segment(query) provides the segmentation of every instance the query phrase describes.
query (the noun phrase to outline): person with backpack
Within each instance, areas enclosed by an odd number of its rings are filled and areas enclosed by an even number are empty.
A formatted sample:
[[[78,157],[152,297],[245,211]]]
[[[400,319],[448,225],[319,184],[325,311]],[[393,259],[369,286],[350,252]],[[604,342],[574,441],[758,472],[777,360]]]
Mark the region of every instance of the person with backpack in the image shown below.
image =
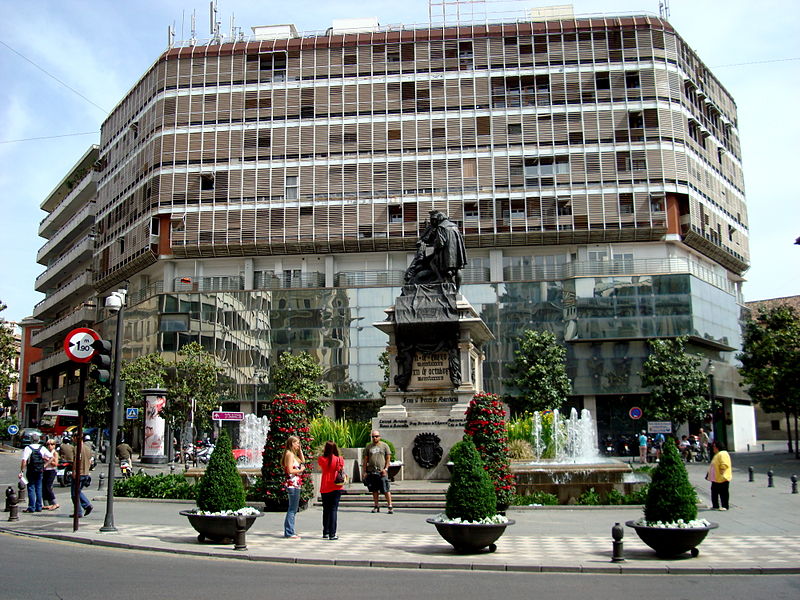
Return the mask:
[[[24,512],[30,513],[37,512],[41,512],[43,508],[42,490],[43,476],[45,463],[52,459],[53,454],[39,443],[40,437],[40,433],[33,433],[31,436],[32,443],[24,448],[21,464],[21,469],[18,477],[25,482],[27,486],[28,498],[28,507]]]

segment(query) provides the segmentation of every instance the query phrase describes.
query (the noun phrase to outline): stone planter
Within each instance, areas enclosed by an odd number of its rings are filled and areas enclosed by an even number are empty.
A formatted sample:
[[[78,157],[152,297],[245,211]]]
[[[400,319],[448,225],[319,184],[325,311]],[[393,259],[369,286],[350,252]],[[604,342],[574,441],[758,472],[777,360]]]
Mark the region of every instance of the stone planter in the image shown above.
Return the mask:
[[[430,518],[426,521],[435,525],[439,534],[454,547],[455,551],[459,553],[476,553],[488,547],[489,552],[494,552],[496,548],[495,541],[502,536],[507,526],[515,524],[515,520],[509,520],[505,523],[489,524],[445,523]]]
[[[689,551],[692,557],[696,557],[700,554],[697,547],[705,538],[710,530],[718,527],[718,523],[711,523],[708,527],[686,528],[663,528],[638,525],[633,521],[627,521],[626,525],[634,529],[642,541],[656,552],[660,558],[676,558]]]
[[[236,532],[237,520],[237,516],[233,515],[203,515],[197,514],[192,510],[180,511],[180,515],[187,517],[191,525],[198,533],[198,542],[202,542],[206,539],[215,542],[221,542],[234,539]],[[255,519],[264,513],[259,513],[255,515],[245,515],[245,532],[255,523]]]

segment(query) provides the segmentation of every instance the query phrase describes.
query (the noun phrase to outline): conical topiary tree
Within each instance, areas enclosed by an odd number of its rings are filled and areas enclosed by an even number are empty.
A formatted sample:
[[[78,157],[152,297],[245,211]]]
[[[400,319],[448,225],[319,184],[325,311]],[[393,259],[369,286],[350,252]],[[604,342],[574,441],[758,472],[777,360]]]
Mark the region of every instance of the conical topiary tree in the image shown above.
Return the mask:
[[[212,512],[235,511],[245,507],[246,503],[245,491],[240,474],[236,467],[236,463],[232,451],[231,441],[226,431],[222,430],[219,435],[218,439],[204,474],[198,483],[196,500],[197,506],[200,510]]]
[[[505,418],[505,409],[499,396],[487,393],[477,393],[471,401],[466,412],[465,434],[471,438],[493,483],[497,500],[497,512],[504,511],[511,503],[515,486],[514,477],[510,470],[510,459]]]
[[[492,481],[484,468],[479,454],[474,444],[466,435],[464,440],[455,444],[450,451],[450,458],[453,463],[453,472],[446,496],[446,516],[450,519],[460,519],[464,521],[478,521],[493,516],[497,513],[496,508],[496,498]]]
[[[688,475],[674,439],[669,438],[664,444],[659,464],[653,472],[644,509],[645,520],[649,523],[661,522],[666,523],[674,523],[681,519],[686,522],[696,519],[697,513],[697,493],[689,481]]]
[[[311,465],[311,442],[306,401],[293,394],[278,394],[268,404],[265,411],[270,423],[270,427],[263,453],[261,490],[266,511],[284,511],[288,505],[288,496],[285,488],[286,476],[281,462],[287,439],[293,435],[299,438],[304,456],[306,469],[300,476],[303,483],[301,494],[301,506],[303,506],[313,494],[313,486],[310,469]]]

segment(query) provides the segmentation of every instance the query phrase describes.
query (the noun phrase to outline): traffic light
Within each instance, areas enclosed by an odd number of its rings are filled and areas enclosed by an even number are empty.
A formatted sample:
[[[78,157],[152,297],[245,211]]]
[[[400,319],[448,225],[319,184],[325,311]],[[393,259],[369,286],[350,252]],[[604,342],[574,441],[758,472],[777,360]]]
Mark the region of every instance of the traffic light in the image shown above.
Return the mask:
[[[112,345],[111,341],[99,339],[94,341],[92,345],[95,352],[91,359],[91,363],[96,367],[89,373],[90,377],[99,383],[108,386],[112,384],[111,367],[111,357]]]

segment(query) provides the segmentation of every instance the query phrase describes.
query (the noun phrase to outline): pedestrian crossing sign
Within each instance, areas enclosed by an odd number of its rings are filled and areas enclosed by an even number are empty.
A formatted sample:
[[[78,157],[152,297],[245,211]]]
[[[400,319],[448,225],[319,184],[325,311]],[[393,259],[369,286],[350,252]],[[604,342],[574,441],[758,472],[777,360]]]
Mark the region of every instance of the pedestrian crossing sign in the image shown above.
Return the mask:
[[[127,408],[126,411],[126,419],[129,420],[134,420],[138,419],[138,415],[139,409],[137,408]]]

